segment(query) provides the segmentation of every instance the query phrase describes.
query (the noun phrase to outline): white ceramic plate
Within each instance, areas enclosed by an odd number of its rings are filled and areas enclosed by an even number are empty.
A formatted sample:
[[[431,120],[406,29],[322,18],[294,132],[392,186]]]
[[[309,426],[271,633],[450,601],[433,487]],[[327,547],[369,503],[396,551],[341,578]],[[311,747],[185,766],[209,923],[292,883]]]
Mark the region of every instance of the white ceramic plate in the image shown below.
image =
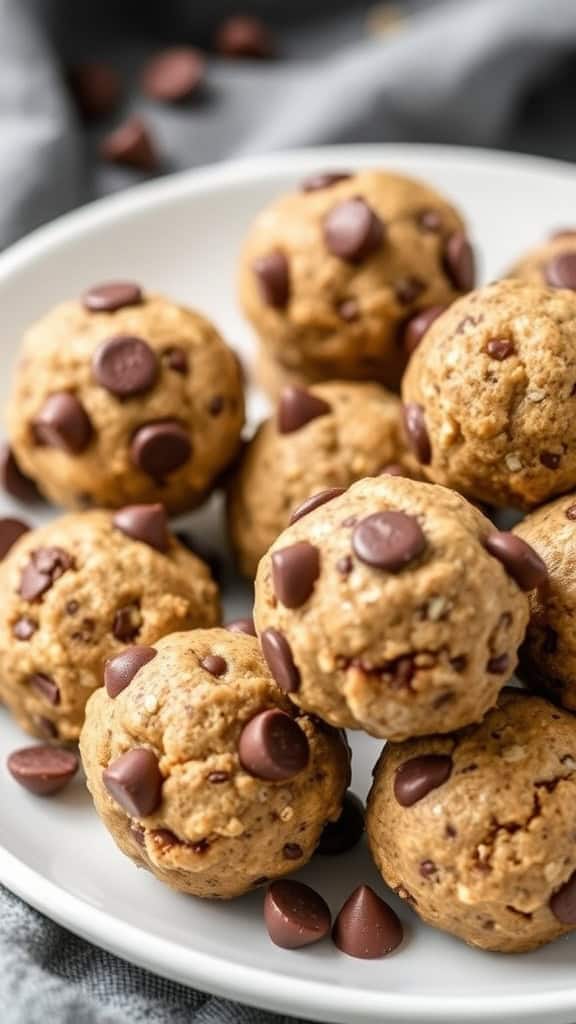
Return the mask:
[[[60,798],[42,801],[17,788],[4,767],[5,755],[26,740],[4,713],[0,720],[0,880],[30,903],[74,931],[129,960],[184,983],[263,1007],[326,1021],[449,1022],[524,1021],[568,1022],[576,1020],[576,935],[533,954],[513,957],[484,954],[422,926],[406,907],[399,908],[408,934],[403,948],[381,961],[353,961],[327,943],[299,952],[285,952],[270,944],[261,921],[262,891],[230,904],[214,905],[175,894],[124,859],[100,825],[79,778]],[[213,318],[243,355],[250,355],[250,335],[235,306],[234,283],[237,250],[250,220],[263,203],[313,170],[381,164],[425,178],[454,198],[466,211],[482,257],[483,277],[496,276],[520,251],[553,228],[576,222],[576,171],[567,165],[533,158],[420,146],[360,146],[278,155],[167,178],[93,205],[44,228],[0,257],[0,401],[5,398],[9,371],[23,327],[52,304],[100,280],[129,277],[200,308]],[[365,881],[384,891],[362,846],[344,858],[318,858],[300,875],[321,891],[336,911],[355,884]],[[354,739],[354,789],[364,797],[379,744],[359,736]],[[214,504],[197,518],[197,528],[218,536],[218,511]],[[230,615],[248,607],[248,592],[234,587],[227,596]],[[7,499],[0,499],[0,515],[16,509]],[[253,396],[252,416],[262,411],[261,400]]]

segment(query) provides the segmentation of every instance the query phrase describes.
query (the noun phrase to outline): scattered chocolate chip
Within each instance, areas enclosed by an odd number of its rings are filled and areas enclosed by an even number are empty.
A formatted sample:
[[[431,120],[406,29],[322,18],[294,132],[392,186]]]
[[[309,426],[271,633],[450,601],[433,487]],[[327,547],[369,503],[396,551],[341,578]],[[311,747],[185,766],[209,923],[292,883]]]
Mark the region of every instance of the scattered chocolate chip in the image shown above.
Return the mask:
[[[426,546],[426,540],[419,523],[415,517],[400,511],[391,510],[373,514],[363,519],[355,526],[352,537],[352,547],[358,558],[366,564],[391,572],[398,572],[422,553]]]
[[[406,322],[403,329],[402,342],[403,347],[406,354],[411,355],[415,350],[432,324],[448,307],[445,305],[434,305],[426,308],[417,313]]]
[[[156,657],[157,651],[149,646],[139,645],[130,647],[116,655],[106,661],[104,669],[104,682],[108,695],[112,698],[116,698],[132,681],[141,668]]]
[[[331,925],[331,915],[328,906],[324,900],[315,890],[300,882],[292,880],[279,880],[271,883],[267,891],[264,904],[264,917],[269,936],[277,946],[288,949],[300,948],[319,941],[329,934]]]
[[[256,277],[263,301],[268,305],[276,309],[284,309],[289,302],[291,289],[290,282],[290,272],[287,258],[282,251],[276,250],[256,259],[253,265],[253,270]]]
[[[121,281],[123,282],[110,282],[93,286],[84,293],[82,297],[83,306],[90,312],[113,312],[123,308],[143,304],[143,294],[140,286],[132,282]]]
[[[549,903],[550,908],[555,917],[562,923],[568,925],[572,925],[576,924],[576,872],[573,872],[569,879],[559,890],[552,894]]]
[[[362,803],[352,792],[347,792],[344,798],[341,815],[335,822],[327,822],[323,830],[317,850],[321,855],[339,855],[353,848],[360,840],[364,831],[364,808]]]
[[[100,153],[103,159],[110,162],[132,167],[139,170],[150,172],[158,168],[159,161],[154,142],[145,121],[141,117],[133,115],[124,121],[104,138],[101,144]]]
[[[440,231],[442,224],[442,219],[440,214],[437,210],[431,209],[420,212],[417,222],[422,230],[434,233]]]
[[[93,433],[91,421],[80,401],[75,395],[68,392],[58,392],[51,395],[46,399],[32,426],[36,443],[59,449],[71,454],[80,454],[88,447]]]
[[[239,756],[241,765],[249,774],[262,779],[275,782],[291,779],[307,767],[309,756],[309,747],[307,738],[294,719],[281,709],[269,709],[258,714],[249,721],[242,731],[239,742]]]
[[[134,748],[117,757],[103,772],[103,784],[114,800],[131,816],[141,818],[152,814],[160,804],[163,779],[161,775],[157,758],[153,752],[145,748]]]
[[[68,79],[70,87],[82,116],[87,119],[95,119],[103,117],[113,112],[119,101],[121,92],[121,82],[118,74],[113,67],[104,62],[96,61],[90,61],[78,65],[71,68],[68,73]]]
[[[335,171],[331,172],[320,172],[306,177],[301,183],[301,191],[307,193],[326,189],[345,180],[351,179],[352,175],[350,172],[342,171]]]
[[[283,855],[286,859],[291,860],[300,860],[303,856],[303,851],[300,845],[296,843],[286,843],[283,847]]]
[[[167,552],[170,539],[166,511],[162,504],[125,506],[114,514],[113,521],[114,526],[131,539],[144,543],[161,552]]]
[[[49,548],[41,548],[31,553],[29,561],[22,571],[19,592],[20,596],[26,601],[35,601],[41,598],[66,571],[74,568],[74,561],[68,553],[59,547],[51,547]]]
[[[63,789],[71,780],[77,772],[79,765],[79,760],[75,751],[44,746],[33,746],[12,752],[7,758],[7,768],[14,779],[23,787],[36,795],[45,796],[53,794]]]
[[[132,643],[141,631],[141,621],[140,606],[136,603],[132,603],[116,610],[113,621],[112,632],[115,639],[125,644]]]
[[[502,338],[493,338],[488,341],[486,348],[487,354],[492,358],[498,361],[502,361],[506,359],[514,353],[514,345],[511,340]]]
[[[280,688],[287,693],[297,692],[300,687],[300,673],[294,661],[290,645],[282,633],[275,629],[269,628],[262,633],[260,640],[263,654],[274,679]]]
[[[301,428],[316,418],[332,413],[332,408],[326,401],[306,389],[294,386],[288,386],[283,389],[278,405],[277,414],[277,421],[278,429],[281,434],[291,433]]]
[[[463,292],[468,292],[474,287],[475,275],[475,263],[474,252],[468,240],[463,232],[455,232],[447,240],[444,251],[444,267],[448,277],[456,289]]]
[[[247,617],[230,621],[225,627],[229,631],[236,633],[242,633],[256,638],[256,631],[253,619]]]
[[[19,538],[29,531],[30,527],[22,521],[14,518],[7,517],[5,518],[0,518],[0,559],[4,558]]]
[[[510,661],[509,657],[507,653],[504,653],[498,656],[495,656],[489,659],[486,666],[486,670],[491,674],[503,674],[507,672],[509,667]]]
[[[23,642],[30,640],[36,631],[38,627],[36,622],[28,617],[22,616],[12,625],[12,633],[15,638]]]
[[[554,255],[544,268],[544,274],[546,282],[552,287],[576,290],[576,251],[568,251]]]
[[[271,556],[273,585],[276,596],[285,607],[293,609],[301,607],[311,596],[320,571],[320,557],[318,548],[305,541],[274,551]]]
[[[382,246],[384,239],[384,225],[378,216],[362,198],[356,197],[341,202],[330,210],[324,221],[324,238],[326,246],[330,253],[338,258],[354,263],[362,261]]]
[[[163,354],[163,357],[167,366],[172,370],[182,375],[187,373],[189,366],[187,353],[181,347],[176,346],[166,349]]]
[[[345,576],[349,575],[352,570],[353,566],[353,562],[350,556],[346,555],[338,559],[336,563],[336,568],[338,572]]]
[[[145,424],[139,428],[132,439],[131,458],[137,468],[156,481],[162,481],[170,474],[181,468],[191,458],[192,446],[189,435],[182,425],[175,420],[166,420]]]
[[[358,300],[354,298],[348,298],[339,303],[337,307],[338,314],[343,321],[348,322],[354,322],[358,320],[360,316],[360,306]]]
[[[0,447],[0,484],[7,493],[23,503],[35,503],[41,498],[34,482],[23,473],[18,464],[15,455],[8,444],[2,443]]]
[[[576,504],[572,504],[565,510],[565,514],[566,518],[572,521],[576,520]]]
[[[485,538],[484,545],[487,551],[497,559],[522,590],[527,591],[533,590],[543,584],[547,578],[547,569],[545,563],[529,544],[519,537],[507,532],[494,531]]]
[[[406,403],[403,407],[403,421],[408,441],[413,451],[422,465],[426,465],[430,464],[432,456],[431,446],[426,424],[425,415],[423,407],[417,403]]]
[[[361,885],[351,895],[344,904],[335,921],[332,933],[333,940],[338,949],[352,957],[366,959],[380,958],[390,953],[402,943],[403,935],[402,924],[394,911],[369,886]]]
[[[296,522],[312,511],[344,493],[346,489],[337,487],[324,490],[306,499],[297,506],[292,513],[289,521],[290,525]]]
[[[543,466],[552,470],[558,469],[561,461],[561,455],[559,454],[548,451],[542,451],[539,456],[539,460]]]
[[[270,30],[262,20],[256,17],[247,15],[235,15],[227,18],[220,24],[215,37],[215,49],[221,56],[236,59],[268,59],[274,55],[274,43]]]
[[[222,656],[210,654],[200,659],[200,666],[210,674],[218,678],[227,672],[228,666],[226,661]]]
[[[138,336],[120,335],[104,340],[95,351],[92,360],[92,373],[96,382],[116,397],[124,399],[145,393],[151,389],[155,383],[158,375],[158,363],[156,355],[147,342]]]
[[[437,873],[437,866],[433,861],[429,860],[425,860],[420,863],[419,867],[419,871],[420,875],[424,878],[429,878]]]
[[[452,771],[452,760],[450,756],[439,754],[418,756],[402,763],[396,771],[394,782],[394,794],[399,804],[405,807],[411,806],[447,781]]]
[[[199,91],[205,77],[206,62],[201,52],[190,46],[180,46],[166,49],[153,56],[144,67],[141,78],[142,88],[147,96],[159,102],[176,103],[186,100]]]
[[[57,706],[60,702],[60,692],[58,687],[54,680],[49,676],[43,673],[34,673],[28,677],[28,684],[34,690],[44,699],[52,705]]]
[[[230,778],[230,773],[226,771],[213,771],[208,774],[207,779],[209,783],[217,785],[226,783]]]
[[[409,276],[395,281],[393,285],[394,294],[399,303],[403,305],[409,305],[417,299],[425,289],[425,284],[419,279],[413,276]]]

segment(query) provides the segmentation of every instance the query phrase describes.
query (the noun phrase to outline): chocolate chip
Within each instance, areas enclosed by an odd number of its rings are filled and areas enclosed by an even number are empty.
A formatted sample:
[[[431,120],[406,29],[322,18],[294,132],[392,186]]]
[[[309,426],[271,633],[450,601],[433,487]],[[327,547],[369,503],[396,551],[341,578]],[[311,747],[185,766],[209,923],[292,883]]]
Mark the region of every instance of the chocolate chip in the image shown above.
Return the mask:
[[[146,424],[139,428],[132,439],[131,456],[133,463],[143,472],[156,481],[161,482],[170,474],[181,468],[190,459],[192,452],[191,440],[186,430],[174,419]]]
[[[360,840],[364,831],[364,808],[362,803],[353,793],[347,792],[344,798],[341,814],[336,822],[327,822],[323,830],[317,850],[321,855],[339,855],[353,848]]]
[[[264,917],[269,936],[277,946],[288,949],[296,949],[315,943],[329,934],[331,925],[331,914],[328,906],[322,897],[314,890],[303,883],[292,880],[279,880],[271,883],[267,891],[264,904]]]
[[[551,896],[549,903],[550,909],[556,918],[562,923],[568,925],[576,925],[576,870],[564,885]]]
[[[287,258],[282,251],[276,250],[258,258],[253,265],[253,270],[256,277],[263,300],[266,304],[276,309],[284,309],[288,304],[290,297],[290,272]]]
[[[36,622],[28,617],[22,616],[12,625],[12,633],[15,638],[22,642],[29,641],[36,631],[38,627]]]
[[[153,752],[145,748],[135,748],[126,752],[110,763],[103,773],[103,784],[114,800],[131,816],[141,818],[152,814],[160,804],[163,779],[159,767],[157,758]]]
[[[0,559],[4,558],[19,538],[29,531],[30,527],[22,521],[14,518],[7,517],[5,518],[0,518]]]
[[[276,708],[261,712],[251,719],[244,728],[240,737],[238,750],[241,765],[250,774],[263,780],[276,782],[291,779],[306,768],[309,758],[309,747],[307,738],[294,719],[284,711]]]
[[[294,661],[291,649],[285,637],[277,629],[269,628],[262,633],[260,640],[263,654],[273,677],[281,690],[287,693],[298,692],[301,683],[300,673]]]
[[[230,778],[230,773],[226,771],[213,771],[208,774],[207,779],[210,784],[215,784],[217,785],[226,783]]]
[[[403,935],[402,924],[394,911],[369,886],[361,885],[351,895],[344,904],[335,921],[332,934],[333,940],[338,949],[352,957],[366,959],[380,958],[390,953],[402,943]]]
[[[437,233],[442,228],[442,219],[440,214],[437,210],[432,209],[428,210],[425,210],[420,213],[417,220],[418,226],[423,230],[433,233]]]
[[[274,54],[274,45],[271,33],[265,23],[257,17],[246,15],[236,15],[227,18],[222,22],[217,31],[215,41],[215,48],[220,55],[235,59],[268,59]]]
[[[92,371],[95,381],[112,394],[123,399],[145,393],[153,387],[158,375],[158,362],[155,354],[146,341],[136,336],[118,335],[102,342],[94,353],[92,360]]]
[[[409,305],[417,299],[425,289],[425,284],[419,279],[413,276],[409,276],[395,281],[393,285],[394,294],[399,303],[403,305]]]
[[[134,603],[118,608],[114,615],[112,630],[114,638],[123,643],[132,643],[140,632],[142,623],[139,604]]]
[[[343,171],[335,171],[331,172],[320,172],[306,177],[301,183],[301,191],[307,193],[326,189],[342,181],[350,179],[353,175],[349,172]]]
[[[451,282],[458,291],[468,292],[474,287],[475,275],[475,263],[474,252],[468,240],[463,232],[455,232],[447,240],[444,251],[444,268]]]
[[[145,66],[141,76],[142,87],[145,94],[156,101],[171,103],[181,102],[191,97],[201,87],[205,74],[205,60],[201,52],[190,46],[180,46],[163,50],[152,57]]]
[[[419,868],[419,872],[422,878],[429,878],[437,873],[437,866],[433,861],[429,860],[425,860],[420,863]]]
[[[311,596],[320,571],[320,557],[318,549],[305,540],[275,551],[271,554],[272,576],[275,594],[284,606],[292,609],[301,607]]]
[[[446,305],[434,305],[426,308],[417,313],[406,322],[403,329],[402,344],[405,352],[409,355],[413,353],[420,343],[433,322],[448,308]]]
[[[296,843],[286,843],[283,847],[283,856],[288,860],[300,860],[303,856],[303,851],[300,845]]]
[[[354,298],[349,298],[344,300],[337,305],[337,312],[341,319],[346,322],[354,322],[359,319],[360,313],[360,306],[358,300]]]
[[[576,290],[576,252],[572,251],[567,251],[556,255],[548,262],[544,268],[544,276],[547,283],[552,287]]]
[[[68,553],[59,547],[52,547],[48,548],[41,548],[31,553],[29,562],[22,571],[19,592],[20,596],[26,601],[36,601],[53,586],[56,581],[67,571],[74,568],[74,561]]]
[[[169,547],[170,538],[168,528],[166,510],[162,504],[127,506],[117,511],[113,518],[113,525],[125,535],[134,540],[144,543],[161,552],[166,552]]]
[[[44,699],[53,706],[57,706],[60,702],[60,692],[58,687],[54,680],[49,676],[43,673],[34,673],[28,677],[28,684],[34,690]]]
[[[565,511],[566,518],[572,521],[576,520],[576,504],[572,504]]]
[[[145,121],[140,116],[131,116],[106,136],[101,143],[100,152],[102,158],[110,162],[128,166],[144,171],[154,171],[158,166],[159,161],[154,142]]]
[[[210,400],[208,404],[208,410],[211,416],[218,416],[223,411],[224,407],[224,398],[220,395],[214,395]]]
[[[306,499],[297,506],[292,513],[289,521],[290,525],[296,522],[312,511],[344,493],[346,489],[337,487],[324,490]]]
[[[514,345],[511,340],[502,338],[493,338],[488,341],[486,348],[487,354],[492,358],[498,361],[502,361],[506,359],[514,353]]]
[[[167,366],[172,370],[182,375],[186,374],[189,366],[187,353],[182,348],[175,346],[165,350],[163,356]]]
[[[422,465],[427,465],[431,463],[432,454],[430,441],[426,425],[424,409],[419,403],[405,403],[403,407],[403,419],[405,430],[409,444]]]
[[[202,668],[210,674],[218,678],[227,672],[228,666],[226,661],[222,656],[210,654],[200,659],[199,663]]]
[[[119,101],[121,92],[121,85],[120,78],[115,69],[105,62],[95,61],[83,63],[71,68],[68,73],[68,80],[75,99],[82,115],[87,119],[96,119],[112,113]]]
[[[320,417],[332,413],[332,408],[328,403],[308,390],[300,387],[290,386],[283,389],[280,398],[277,411],[277,421],[278,429],[281,434],[291,433],[303,427],[313,420]]]
[[[351,556],[345,555],[347,556],[343,556],[336,561],[336,568],[339,573],[345,576],[349,575],[352,570],[353,566],[353,562]]]
[[[507,652],[500,655],[491,657],[488,661],[486,667],[487,672],[491,674],[503,674],[508,671],[510,660]]]
[[[69,392],[57,392],[47,398],[33,424],[33,431],[35,439],[38,444],[60,449],[71,454],[79,454],[87,448],[94,433],[90,419],[78,398]]]
[[[75,751],[39,745],[18,750],[11,753],[7,760],[7,768],[16,782],[35,795],[44,796],[53,794],[63,789],[71,780],[77,772],[79,765],[79,760]]]
[[[405,807],[411,806],[447,781],[451,774],[453,765],[451,757],[447,755],[437,754],[418,756],[402,763],[396,771],[394,782],[394,794],[399,804]]]
[[[143,294],[140,286],[132,282],[120,281],[122,282],[110,282],[93,286],[84,293],[82,300],[84,307],[91,312],[113,312],[123,308],[143,304]]]
[[[104,669],[104,682],[108,695],[112,698],[116,698],[132,681],[141,668],[156,657],[157,651],[149,646],[140,645],[131,647],[114,656],[106,661]]]
[[[236,633],[242,633],[254,637],[257,635],[253,619],[247,617],[230,621],[225,627],[229,631]]]
[[[539,456],[539,460],[543,466],[552,470],[556,470],[559,466],[561,461],[561,455],[559,454],[548,451],[542,451]]]
[[[331,209],[324,220],[324,238],[327,248],[332,255],[352,263],[360,262],[366,258],[382,246],[384,239],[384,227],[381,220],[365,201],[360,196],[344,201]]]
[[[390,510],[373,514],[363,519],[355,526],[352,537],[352,547],[358,558],[366,564],[391,572],[398,572],[422,553],[426,546],[426,539],[416,518],[401,511]]]
[[[515,581],[522,590],[529,591],[538,587],[547,580],[547,569],[545,563],[529,544],[519,537],[507,532],[495,531],[487,535],[484,541],[484,546],[489,553],[499,560],[507,572]]]
[[[0,447],[0,484],[6,492],[16,499],[25,503],[36,503],[40,497],[35,483],[24,474],[18,464],[12,449],[4,442]]]
[[[131,822],[129,826],[129,832],[132,837],[139,846],[145,848],[145,837],[146,833],[144,829],[140,825],[135,822]]]
[[[51,739],[56,739],[58,736],[58,729],[56,724],[45,716],[37,715],[32,715],[31,717],[35,730],[44,737]]]

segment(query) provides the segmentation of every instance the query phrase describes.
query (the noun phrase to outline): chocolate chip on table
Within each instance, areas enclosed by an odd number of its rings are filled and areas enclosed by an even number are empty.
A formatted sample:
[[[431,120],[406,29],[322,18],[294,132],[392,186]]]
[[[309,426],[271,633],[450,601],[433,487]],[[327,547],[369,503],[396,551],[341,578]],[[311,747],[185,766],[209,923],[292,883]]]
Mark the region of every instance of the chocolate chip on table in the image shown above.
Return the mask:
[[[352,176],[351,172],[341,171],[333,171],[331,172],[319,172],[311,175],[302,180],[300,188],[302,192],[308,193],[326,189],[345,180],[349,180]]]
[[[45,796],[53,794],[63,789],[73,778],[79,768],[79,759],[76,753],[71,750],[39,745],[14,751],[8,757],[7,766],[12,777],[23,787],[36,795]]]
[[[378,216],[360,196],[344,201],[331,209],[326,216],[324,222],[324,238],[326,246],[330,253],[336,257],[352,263],[361,262],[382,246],[384,239],[384,225]]]
[[[175,420],[167,420],[145,424],[138,429],[134,435],[131,446],[131,458],[136,467],[157,482],[161,482],[170,474],[181,468],[190,459],[192,452],[192,445],[188,434],[182,425]]]
[[[332,408],[326,401],[304,388],[293,386],[283,388],[279,401],[277,411],[277,423],[278,429],[281,434],[291,433],[301,428],[317,418],[332,413]]]
[[[344,493],[346,488],[335,487],[324,490],[313,495],[301,502],[293,511],[289,521],[290,525],[298,521],[312,511]]]
[[[100,344],[94,353],[92,360],[92,373],[96,382],[116,397],[123,399],[142,394],[150,390],[157,380],[159,367],[157,358],[155,353],[144,339],[128,335],[120,335],[106,339]]]
[[[530,591],[542,585],[546,580],[548,575],[546,565],[533,548],[524,540],[511,533],[500,531],[492,531],[484,540],[484,548],[501,563],[507,572],[523,591]]]
[[[234,633],[242,633],[253,637],[257,636],[253,618],[249,617],[244,618],[240,618],[233,620],[226,624],[225,629]]]
[[[411,355],[415,350],[432,324],[448,307],[445,305],[434,305],[426,308],[417,313],[406,322],[403,329],[402,342],[403,347],[406,354]]]
[[[350,956],[363,959],[373,959],[385,956],[399,946],[403,938],[403,928],[400,920],[392,908],[379,897],[369,886],[361,885],[355,890],[344,904],[335,921],[332,933],[333,940],[338,949]]]
[[[271,554],[272,572],[272,578],[275,595],[285,607],[293,609],[301,607],[309,598],[313,591],[320,572],[320,554],[318,548],[306,541],[302,541],[281,549],[277,549]]]
[[[187,353],[180,347],[174,346],[164,350],[163,357],[168,368],[182,375],[187,373],[189,366]]]
[[[268,628],[261,634],[260,641],[263,655],[274,678],[280,689],[287,693],[298,692],[301,681],[300,673],[294,661],[292,652],[289,643],[281,632],[273,628]]]
[[[109,696],[114,699],[130,684],[141,668],[156,657],[157,651],[149,646],[137,645],[128,648],[106,661],[104,671],[104,685]]]
[[[152,99],[162,102],[177,103],[188,99],[200,90],[205,77],[206,63],[204,56],[200,51],[190,46],[179,46],[163,50],[154,55],[144,67],[141,78],[142,88],[145,94]]]
[[[568,925],[572,925],[576,924],[576,872],[573,872],[568,881],[563,884],[559,890],[552,894],[549,903],[550,909],[556,918],[562,923]]]
[[[87,448],[92,438],[93,430],[90,419],[79,399],[71,392],[57,392],[47,397],[33,424],[33,432],[37,444],[60,449],[70,454],[80,454]]]
[[[154,753],[146,748],[134,748],[126,752],[110,763],[103,773],[103,784],[114,800],[131,816],[139,818],[152,814],[160,804],[163,778],[159,768],[158,760]]]
[[[95,119],[103,117],[113,112],[119,102],[121,93],[121,82],[118,74],[113,67],[103,61],[89,61],[72,67],[67,74],[71,90],[82,115],[87,119]]]
[[[259,18],[248,15],[235,15],[227,18],[220,24],[217,30],[214,42],[215,49],[221,56],[236,59],[267,59],[273,56],[275,48],[271,32],[265,23]]]
[[[53,706],[57,706],[60,702],[60,692],[58,687],[54,680],[49,676],[43,673],[38,673],[31,674],[28,678],[28,685],[40,695],[44,699]]]
[[[30,527],[22,521],[18,519],[9,517],[0,518],[0,559],[4,558],[19,538],[29,531]]]
[[[113,525],[125,535],[134,540],[144,543],[161,552],[165,552],[169,549],[170,538],[166,510],[162,504],[157,504],[127,506],[117,511],[113,517]]]
[[[506,359],[514,353],[514,344],[510,339],[498,338],[493,338],[488,341],[486,348],[487,354],[492,358],[498,361],[502,361]]]
[[[279,310],[284,309],[288,304],[290,297],[290,272],[287,258],[281,250],[275,250],[256,259],[253,265],[253,269],[263,299],[267,305]]]
[[[25,642],[31,639],[31,638],[37,630],[38,626],[35,621],[26,616],[23,616],[14,622],[12,629],[12,635],[21,642]]]
[[[22,571],[19,592],[20,596],[26,601],[36,601],[42,597],[64,573],[74,568],[74,560],[66,551],[58,547],[39,548],[31,553],[29,561]]]
[[[364,807],[361,801],[352,792],[346,792],[344,799],[341,814],[335,822],[327,822],[323,830],[317,850],[319,854],[331,856],[341,854],[353,848],[360,840],[364,831]]]
[[[257,713],[244,727],[240,737],[238,750],[241,765],[250,774],[263,780],[277,782],[288,780],[294,777],[307,767],[309,756],[309,747],[307,738],[294,719],[288,713],[276,708]]]
[[[35,483],[24,474],[18,465],[15,455],[8,444],[2,443],[0,447],[0,484],[7,493],[23,503],[35,503],[41,499]]]
[[[113,312],[123,308],[142,304],[144,300],[140,286],[132,282],[124,281],[109,282],[93,286],[85,291],[82,297],[82,301],[86,310],[90,312]]]
[[[486,667],[487,672],[491,674],[503,674],[507,672],[510,664],[510,659],[507,653],[504,653],[500,655],[491,657],[488,661]]]
[[[199,663],[202,668],[210,674],[218,678],[227,672],[228,666],[226,660],[220,655],[209,654],[200,659]]]
[[[426,546],[426,539],[418,521],[415,517],[400,511],[392,510],[375,513],[359,521],[354,528],[352,536],[352,547],[358,558],[366,564],[391,572],[398,572],[423,553]]]
[[[450,777],[452,770],[452,760],[450,756],[441,754],[431,754],[417,757],[402,763],[396,771],[394,782],[394,794],[399,804],[404,807],[409,807],[443,784]]]
[[[567,251],[556,255],[547,263],[544,269],[545,282],[552,287],[576,290],[576,251]]]
[[[264,917],[269,936],[276,946],[288,949],[297,949],[319,941],[329,934],[331,926],[331,914],[328,906],[322,897],[310,887],[300,882],[288,879],[273,881],[267,889],[264,904]]]
[[[103,159],[110,162],[128,166],[144,171],[154,171],[160,165],[154,142],[145,121],[140,116],[131,116],[117,127],[104,138],[101,144],[100,153]]]
[[[409,444],[422,465],[427,465],[431,463],[432,454],[430,441],[426,425],[424,409],[419,403],[405,403],[403,407],[403,419],[405,430]]]
[[[444,268],[454,287],[463,292],[468,292],[474,287],[475,277],[475,263],[474,252],[467,238],[463,232],[455,232],[447,240],[444,251]]]

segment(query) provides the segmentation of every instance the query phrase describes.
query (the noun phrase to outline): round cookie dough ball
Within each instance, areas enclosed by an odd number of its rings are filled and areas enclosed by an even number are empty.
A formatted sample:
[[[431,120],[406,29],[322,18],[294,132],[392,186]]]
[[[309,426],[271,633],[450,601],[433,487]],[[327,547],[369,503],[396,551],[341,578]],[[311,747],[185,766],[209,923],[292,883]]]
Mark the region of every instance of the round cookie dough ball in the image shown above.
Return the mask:
[[[458,301],[433,324],[411,360],[403,382],[406,429],[413,448],[428,478],[492,505],[526,507],[537,504],[576,485],[576,294],[570,291],[546,289],[514,280],[504,280],[479,290]]]
[[[520,279],[531,284],[547,286],[555,288],[576,290],[576,230],[563,230],[555,233],[546,241],[530,250],[519,259],[508,272],[507,277]]]
[[[349,776],[349,751],[340,733],[297,711],[276,687],[253,636],[217,629],[169,635],[149,649],[147,662],[133,661],[130,669],[114,660],[106,668],[106,686],[90,699],[81,740],[82,760],[98,813],[122,852],[171,887],[196,896],[228,899],[299,868],[312,856],[326,822],[338,819]]]
[[[164,297],[143,292],[137,285],[116,283],[92,288],[79,300],[60,304],[29,329],[24,339],[23,356],[17,371],[8,410],[9,435],[19,464],[52,502],[74,508],[91,506],[120,507],[128,503],[161,501],[173,513],[199,504],[237,452],[244,414],[241,375],[237,359],[208,320]]]
[[[258,216],[245,243],[240,270],[240,297],[243,308],[270,354],[285,368],[321,379],[377,379],[391,387],[397,387],[408,355],[405,343],[408,323],[421,311],[447,304],[474,285],[474,260],[461,216],[447,200],[425,184],[381,170],[366,170],[351,174],[322,174],[303,182],[300,191],[279,198]]]
[[[277,401],[286,386],[307,387],[318,382],[318,375],[307,374],[302,371],[290,371],[275,359],[261,342],[257,349],[257,353],[254,365],[254,381],[273,401]]]
[[[576,718],[534,695],[507,687],[482,723],[447,736],[432,736],[386,747],[379,759],[368,804],[366,824],[371,852],[384,879],[427,922],[483,949],[506,952],[526,952],[553,940],[576,927],[576,851],[573,826],[576,791]]]
[[[261,426],[245,452],[231,490],[228,512],[229,528],[241,570],[246,576],[254,576],[260,559],[281,531],[289,524],[292,513],[311,496],[336,488],[345,489],[353,482],[363,477],[377,475],[389,467],[395,472],[407,475],[416,470],[416,461],[406,448],[401,422],[401,405],[398,398],[377,384],[332,382],[306,389],[290,387],[283,391],[275,414]]]
[[[528,600],[521,587],[535,586],[545,571],[536,555],[509,535],[497,532],[480,512],[453,491],[390,475],[359,481],[346,492],[304,516],[280,535],[260,564],[256,581],[255,622],[265,656],[277,681],[297,705],[338,726],[362,729],[375,736],[395,739],[450,730],[481,719],[513,671],[528,617]]]
[[[83,721],[86,701],[93,691],[102,685],[102,671],[106,659],[133,643],[136,651],[171,631],[213,625],[219,621],[219,595],[206,566],[168,533],[163,506],[131,506],[112,514],[101,510],[68,515],[22,536],[0,564],[0,698],[25,730],[41,738],[77,741]]]

